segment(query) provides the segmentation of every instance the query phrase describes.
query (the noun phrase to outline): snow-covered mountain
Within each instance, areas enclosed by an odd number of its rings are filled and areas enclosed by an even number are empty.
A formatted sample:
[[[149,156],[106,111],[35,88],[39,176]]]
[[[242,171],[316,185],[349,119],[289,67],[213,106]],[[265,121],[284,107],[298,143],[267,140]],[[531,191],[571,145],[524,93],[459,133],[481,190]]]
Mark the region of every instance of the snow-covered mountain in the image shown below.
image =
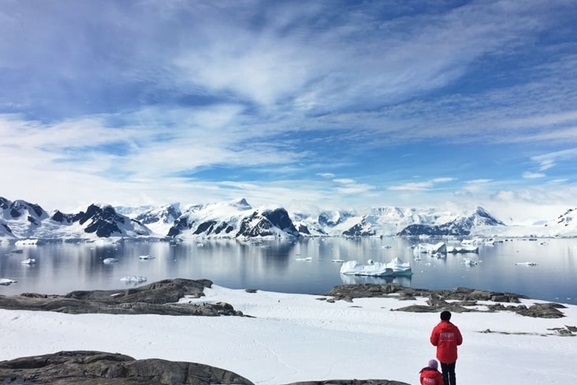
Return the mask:
[[[20,200],[12,201],[0,197],[0,239],[9,242],[24,238],[53,239],[143,238],[149,239],[196,238],[223,238],[247,241],[254,239],[294,239],[300,237],[323,236],[347,236],[352,237],[375,236],[415,236],[419,235],[442,236],[470,236],[474,235],[495,236],[577,236],[577,209],[568,211],[557,218],[534,226],[507,226],[484,208],[478,207],[475,211],[457,213],[432,209],[401,208],[388,206],[361,210],[343,210],[321,211],[314,214],[301,212],[290,213],[283,207],[265,207],[253,208],[245,199],[187,206],[177,203],[161,206],[128,207],[124,206],[115,207],[105,204],[93,204],[83,211],[69,214],[56,210],[50,215],[39,205]]]
[[[345,236],[357,237],[362,236],[386,236],[397,235],[408,226],[418,224],[436,225],[454,219],[456,216],[446,212],[435,211],[434,209],[404,209],[396,207],[381,207],[379,208],[372,208],[362,211],[325,211],[316,216],[304,214],[295,214],[295,224],[301,233],[314,235]]]
[[[470,215],[457,217],[447,222],[440,224],[412,224],[403,229],[399,234],[407,236],[414,235],[447,236],[469,236],[473,230],[477,229],[479,230],[488,228],[492,228],[500,226],[505,226],[505,224],[491,215],[488,211],[481,207],[478,207],[475,212]]]
[[[571,208],[564,213],[560,215],[556,218],[548,221],[544,223],[542,233],[537,230],[532,232],[538,234],[543,234],[549,237],[577,237],[577,208]]]
[[[172,203],[174,204],[164,205],[159,207],[155,206],[130,207],[124,206],[116,207],[117,213],[124,215],[137,221],[151,230],[155,233],[164,235],[168,234],[170,229],[174,223],[182,214],[181,204],[177,203]]]
[[[94,235],[99,238],[118,237],[141,237],[156,236],[151,230],[137,221],[117,213],[115,209],[111,205],[103,204],[91,204],[86,211],[82,211],[76,214],[64,214],[57,210],[49,219],[49,225],[63,229],[68,227],[68,233],[74,234],[79,232],[83,235]]]
[[[0,240],[7,241],[30,238],[47,240],[58,239],[92,239],[114,237],[125,237],[129,238],[144,237],[160,237],[138,221],[117,213],[112,206],[104,204],[92,204],[84,211],[72,214],[66,214],[56,209],[50,216],[41,206],[21,200],[10,201],[0,196]]]
[[[21,200],[10,201],[0,196],[0,238],[5,232],[5,237],[15,236],[19,238],[24,237],[24,238],[33,236],[41,226],[42,221],[48,218],[48,214],[41,206]]]

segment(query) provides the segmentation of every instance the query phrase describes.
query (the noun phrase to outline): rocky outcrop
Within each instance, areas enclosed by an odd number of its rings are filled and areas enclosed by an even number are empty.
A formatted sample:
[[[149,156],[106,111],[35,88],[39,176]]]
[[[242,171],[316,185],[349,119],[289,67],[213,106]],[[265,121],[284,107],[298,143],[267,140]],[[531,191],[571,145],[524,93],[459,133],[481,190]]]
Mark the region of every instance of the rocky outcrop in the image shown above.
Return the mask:
[[[0,382],[4,384],[24,384],[28,385],[45,384],[72,385],[176,385],[186,384],[197,385],[222,384],[234,384],[253,385],[251,381],[233,372],[203,364],[186,362],[176,362],[158,359],[151,359],[137,360],[126,355],[91,351],[72,351],[45,355],[19,358],[14,360],[0,362]]]
[[[396,311],[417,312],[438,312],[445,310],[457,313],[486,311],[490,312],[503,311],[512,311],[524,316],[539,318],[561,318],[565,315],[558,309],[566,307],[564,305],[555,303],[540,303],[528,306],[520,304],[520,299],[529,299],[519,294],[486,291],[464,288],[457,288],[450,290],[434,290],[407,288],[396,284],[358,284],[356,285],[343,285],[335,287],[325,294],[335,300],[342,300],[351,301],[355,298],[380,297],[394,297],[400,300],[412,300],[418,297],[427,297],[427,305],[411,305],[395,309]],[[481,302],[495,302],[485,306],[487,310],[478,310],[477,305]],[[513,305],[506,306],[502,303],[509,303]]]
[[[242,316],[242,312],[236,311],[230,304],[224,303],[208,304],[204,303],[200,304],[176,303],[182,298],[186,296],[198,298],[204,296],[203,290],[205,287],[210,288],[213,283],[209,280],[168,279],[136,288],[113,290],[73,291],[63,296],[29,293],[13,296],[0,296],[0,308],[15,310],[26,310],[49,311],[76,314],[96,313],[111,314],[146,314],[202,316],[219,316],[223,315]]]
[[[309,381],[287,384],[290,385],[410,385],[403,382],[384,380],[372,379],[362,380],[354,379],[352,380],[339,380],[317,381]]]
[[[160,359],[149,359],[137,360],[129,356],[116,353],[89,351],[65,351],[52,354],[19,358],[13,360],[0,362],[0,380],[2,384],[41,385],[49,384],[60,385],[215,385],[235,384],[242,385],[254,385],[251,381],[231,371],[198,363],[169,361]],[[287,384],[288,385],[409,385],[403,382],[373,379],[363,380],[345,380],[310,381]]]

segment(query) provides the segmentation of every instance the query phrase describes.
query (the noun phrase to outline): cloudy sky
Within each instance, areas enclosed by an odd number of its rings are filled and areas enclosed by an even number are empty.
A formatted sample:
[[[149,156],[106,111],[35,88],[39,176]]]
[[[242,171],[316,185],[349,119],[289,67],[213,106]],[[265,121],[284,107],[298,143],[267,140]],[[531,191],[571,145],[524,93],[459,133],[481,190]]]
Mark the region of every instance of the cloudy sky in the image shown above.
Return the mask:
[[[252,205],[277,204],[292,207],[353,208],[394,205],[404,207],[474,207],[479,204],[513,219],[558,215],[577,203],[577,3],[573,0],[490,1],[384,0],[367,1],[202,0],[5,0],[0,3],[0,195],[10,200],[25,199],[51,209],[71,210],[93,202],[134,205],[179,202],[197,204],[245,197]]]

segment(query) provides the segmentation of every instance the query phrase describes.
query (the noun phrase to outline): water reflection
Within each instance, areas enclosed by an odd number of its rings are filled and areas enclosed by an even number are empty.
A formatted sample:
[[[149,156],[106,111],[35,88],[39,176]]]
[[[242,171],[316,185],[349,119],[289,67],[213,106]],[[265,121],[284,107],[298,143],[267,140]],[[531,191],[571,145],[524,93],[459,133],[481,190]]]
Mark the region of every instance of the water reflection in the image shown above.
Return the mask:
[[[299,242],[263,242],[251,245],[242,244],[232,240],[219,240],[187,241],[175,244],[164,242],[127,242],[111,245],[89,244],[51,244],[18,248],[0,244],[0,278],[16,279],[19,283],[8,286],[0,286],[0,294],[14,294],[28,292],[63,294],[73,290],[114,289],[126,286],[120,279],[125,276],[146,276],[149,282],[169,278],[209,279],[219,285],[238,289],[253,288],[276,291],[317,294],[325,293],[336,285],[362,283],[397,283],[418,288],[448,289],[460,286],[499,291],[517,292],[536,298],[573,303],[577,303],[577,239],[551,239],[544,243],[522,240],[506,241],[491,246],[481,245],[478,254],[448,254],[443,259],[424,254],[415,259],[412,248],[417,241],[393,237],[354,239],[332,238],[305,239]],[[411,264],[414,275],[410,277],[385,278],[344,276],[339,273],[341,261],[356,260],[364,264],[369,259],[378,262],[389,262],[396,256]],[[37,259],[35,264],[23,266],[22,261],[28,258]],[[538,266],[515,265],[526,261],[534,261]],[[119,262],[111,264],[102,263],[107,258],[116,258]],[[152,259],[142,260],[140,255],[149,255]],[[467,265],[467,258],[474,262]]]

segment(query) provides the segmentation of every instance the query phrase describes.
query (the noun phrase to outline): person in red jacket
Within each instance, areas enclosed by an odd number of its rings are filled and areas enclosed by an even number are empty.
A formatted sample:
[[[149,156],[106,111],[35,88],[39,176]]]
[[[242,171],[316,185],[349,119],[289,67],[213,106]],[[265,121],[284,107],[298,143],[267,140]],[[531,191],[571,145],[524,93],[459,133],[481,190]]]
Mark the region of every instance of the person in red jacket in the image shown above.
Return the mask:
[[[420,385],[443,385],[444,381],[442,375],[438,370],[438,364],[436,360],[432,359],[428,362],[428,366],[424,368],[420,371]]]
[[[436,356],[441,364],[442,373],[444,385],[456,385],[456,378],[455,369],[457,358],[457,346],[462,345],[462,336],[457,326],[450,322],[451,314],[449,311],[443,311],[440,315],[441,322],[434,327],[430,337],[430,341],[432,345],[437,347]]]

